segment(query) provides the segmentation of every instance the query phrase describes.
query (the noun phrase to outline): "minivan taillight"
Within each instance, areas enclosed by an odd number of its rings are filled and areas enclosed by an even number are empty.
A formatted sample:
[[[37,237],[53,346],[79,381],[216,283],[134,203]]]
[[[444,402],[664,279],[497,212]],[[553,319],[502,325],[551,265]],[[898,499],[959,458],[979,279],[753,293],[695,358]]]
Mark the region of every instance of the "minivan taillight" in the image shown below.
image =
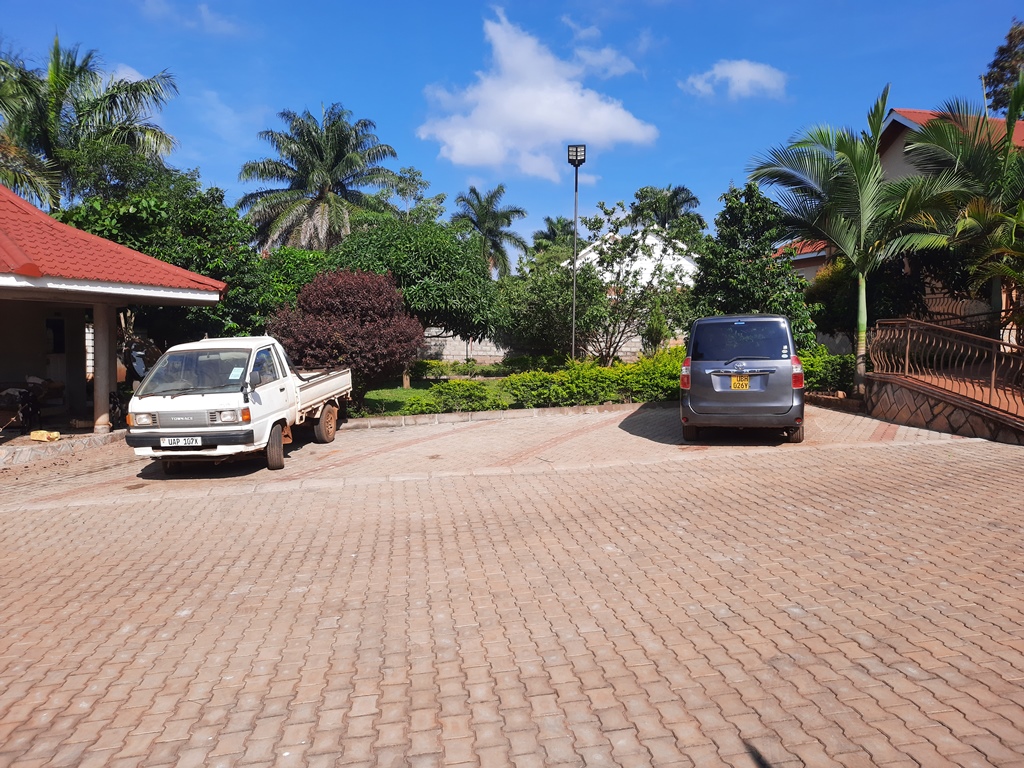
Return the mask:
[[[691,386],[691,378],[690,374],[691,358],[687,356],[682,365],[680,375],[680,389],[685,390],[689,390]]]
[[[804,389],[804,374],[801,359],[797,356],[793,355],[791,358],[792,370],[792,389]]]

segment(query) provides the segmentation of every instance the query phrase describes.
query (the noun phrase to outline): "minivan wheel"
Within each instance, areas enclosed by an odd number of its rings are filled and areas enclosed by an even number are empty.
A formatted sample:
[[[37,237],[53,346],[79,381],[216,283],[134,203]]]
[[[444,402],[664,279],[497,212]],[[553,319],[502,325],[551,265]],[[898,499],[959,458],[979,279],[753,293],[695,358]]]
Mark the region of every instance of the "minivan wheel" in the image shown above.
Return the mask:
[[[696,442],[699,438],[699,428],[691,425],[683,425],[682,432],[684,440],[688,442]]]
[[[789,433],[788,440],[791,443],[802,443],[804,439],[804,427],[805,426],[801,425],[793,431]]]

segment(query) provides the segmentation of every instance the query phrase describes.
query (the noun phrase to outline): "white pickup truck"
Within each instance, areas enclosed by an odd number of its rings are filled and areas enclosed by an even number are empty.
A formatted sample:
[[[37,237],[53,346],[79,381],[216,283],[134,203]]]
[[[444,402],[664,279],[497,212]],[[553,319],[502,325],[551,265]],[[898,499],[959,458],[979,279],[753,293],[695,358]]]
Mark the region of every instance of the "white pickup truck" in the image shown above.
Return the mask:
[[[284,445],[292,441],[292,427],[313,420],[315,441],[326,443],[334,439],[339,411],[352,391],[351,370],[294,370],[279,342],[269,336],[207,339],[171,347],[150,370],[130,401],[127,417],[128,427],[126,441],[138,455],[161,461],[165,474],[177,473],[183,461],[223,461],[244,454],[265,452],[268,469],[284,468]]]

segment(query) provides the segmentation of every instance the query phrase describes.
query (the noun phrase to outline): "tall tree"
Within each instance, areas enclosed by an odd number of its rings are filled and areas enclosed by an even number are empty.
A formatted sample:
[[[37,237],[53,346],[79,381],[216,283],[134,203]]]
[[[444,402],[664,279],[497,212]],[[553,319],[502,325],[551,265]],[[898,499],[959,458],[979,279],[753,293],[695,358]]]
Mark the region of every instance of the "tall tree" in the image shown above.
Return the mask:
[[[720,199],[725,206],[715,219],[716,235],[707,240],[696,258],[697,270],[691,295],[695,316],[755,312],[789,316],[798,349],[807,349],[815,343],[815,326],[803,295],[807,282],[794,270],[788,256],[776,257],[774,253],[782,234],[783,212],[777,204],[762,194],[756,184],[750,182],[742,189],[731,187]]]
[[[13,144],[49,165],[57,174],[50,192],[50,204],[58,208],[62,195],[71,198],[77,194],[76,179],[73,172],[75,156],[91,143],[128,146],[138,153],[154,159],[161,158],[173,148],[174,139],[150,120],[149,112],[162,107],[177,91],[174,76],[164,71],[152,77],[139,80],[105,78],[98,55],[93,49],[81,55],[78,46],[63,49],[56,35],[44,70],[28,70],[18,57],[5,54],[0,69],[0,108],[3,120],[3,130]]]
[[[458,239],[451,226],[430,220],[416,223],[384,217],[373,227],[358,226],[332,254],[337,265],[349,269],[391,275],[402,292],[406,307],[436,336],[439,329],[466,339],[478,340],[486,337],[492,328],[491,318],[495,287],[486,265],[465,241]]]
[[[1014,18],[1004,44],[998,47],[994,59],[990,62],[988,70],[983,77],[986,94],[991,110],[996,113],[1005,112],[1009,105],[1011,92],[1024,70],[1024,23]]]
[[[241,181],[282,182],[284,187],[266,188],[243,195],[238,204],[256,228],[259,248],[269,248],[279,245],[326,250],[341,241],[350,231],[350,206],[380,207],[381,198],[365,193],[364,188],[393,191],[399,180],[395,173],[380,164],[398,155],[391,146],[380,142],[374,131],[375,123],[364,118],[351,123],[352,113],[337,103],[323,109],[319,120],[307,110],[300,114],[285,109],[278,116],[287,123],[287,131],[261,131],[258,136],[272,145],[279,157],[246,162],[238,175]]]
[[[700,229],[706,228],[706,221],[695,211],[700,201],[690,189],[683,185],[669,186],[662,188],[647,186],[640,188],[635,194],[635,199],[629,208],[637,226],[657,225],[667,230],[680,219],[688,219],[697,224]]]
[[[526,240],[509,228],[514,221],[526,217],[526,210],[516,206],[500,206],[505,192],[505,184],[500,184],[485,194],[481,194],[475,186],[470,186],[468,192],[459,194],[455,200],[460,209],[452,215],[452,222],[466,222],[479,234],[481,242],[481,257],[502,278],[510,273],[510,262],[506,246],[512,245],[524,251],[528,248]]]
[[[591,339],[585,341],[584,350],[596,357],[602,365],[610,364],[628,340],[640,336],[649,325],[653,313],[658,313],[668,321],[679,317],[673,306],[684,300],[688,292],[684,270],[685,244],[670,239],[662,227],[636,228],[634,218],[621,201],[612,206],[598,203],[600,215],[584,217],[583,222],[589,231],[592,244],[584,254],[584,261],[595,266],[610,298],[605,321]],[[680,327],[671,321],[669,333],[673,335]]]
[[[750,180],[775,185],[780,191],[780,202],[784,212],[782,233],[791,237],[825,241],[835,253],[848,259],[857,273],[857,302],[855,391],[861,395],[865,392],[867,312],[866,293],[867,279],[881,263],[918,249],[947,247],[948,237],[932,232],[938,218],[955,208],[962,185],[952,174],[944,173],[934,177],[909,177],[894,181],[885,180],[878,149],[889,90],[887,86],[868,114],[868,131],[858,134],[848,129],[820,126],[808,130],[788,145],[771,149],[765,156],[754,160]]]
[[[565,217],[561,216],[554,218],[548,216],[544,218],[545,229],[535,230],[532,235],[534,251],[541,251],[546,250],[556,245],[571,245],[573,236],[573,222]]]
[[[947,102],[939,111],[938,117],[921,128],[907,144],[908,155],[919,168],[930,174],[948,173],[953,169],[964,178],[971,196],[959,210],[952,244],[958,256],[970,266],[976,288],[990,280],[994,309],[1001,303],[1000,287],[1005,289],[1016,307],[1024,285],[1018,279],[1022,265],[1019,261],[1021,229],[1020,207],[1024,198],[1024,149],[1013,140],[1017,127],[1024,116],[1024,71],[1008,93],[1005,122],[988,119],[980,107],[958,100]],[[1010,318],[1004,318],[1004,323],[1012,322]]]

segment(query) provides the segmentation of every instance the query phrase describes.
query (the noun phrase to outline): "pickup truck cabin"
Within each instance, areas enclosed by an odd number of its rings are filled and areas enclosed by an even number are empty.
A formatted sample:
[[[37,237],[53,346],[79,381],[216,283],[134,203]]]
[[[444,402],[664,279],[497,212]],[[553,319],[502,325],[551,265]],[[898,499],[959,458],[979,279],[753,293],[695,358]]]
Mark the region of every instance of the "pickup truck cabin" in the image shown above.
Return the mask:
[[[183,461],[223,461],[243,455],[264,452],[269,469],[284,468],[284,445],[291,442],[291,427],[308,422],[314,425],[314,438],[320,443],[334,440],[338,414],[352,391],[351,376],[349,369],[305,371],[293,369],[282,346],[270,336],[208,339],[175,346],[167,351],[145,377],[129,403],[127,444],[133,447],[137,455],[159,460],[166,473],[175,473]]]

